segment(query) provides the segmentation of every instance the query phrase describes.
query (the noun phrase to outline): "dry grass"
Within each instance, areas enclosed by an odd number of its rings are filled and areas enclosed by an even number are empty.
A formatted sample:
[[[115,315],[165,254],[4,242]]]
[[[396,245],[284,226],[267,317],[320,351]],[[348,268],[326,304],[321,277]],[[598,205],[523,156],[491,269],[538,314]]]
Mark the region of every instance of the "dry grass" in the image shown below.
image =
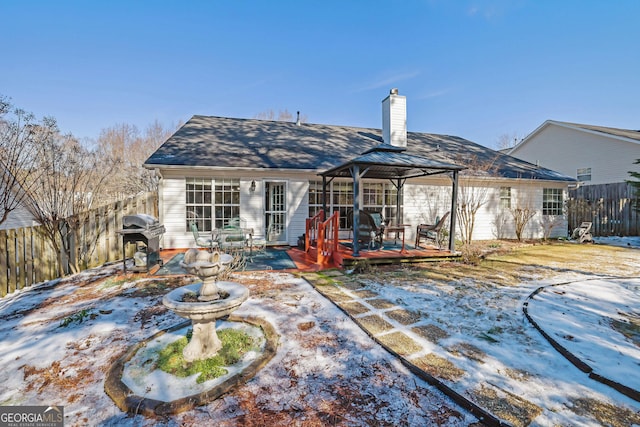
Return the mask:
[[[361,324],[363,328],[371,333],[371,334],[376,335],[380,333],[392,330],[393,326],[387,322],[381,317],[377,315],[372,315],[354,319],[357,323]]]
[[[422,347],[418,345],[410,338],[406,335],[401,332],[395,332],[378,337],[378,339],[382,344],[391,349],[398,354],[403,356],[407,356],[422,350]]]
[[[410,311],[403,309],[396,309],[398,310],[388,311],[384,314],[390,318],[404,325],[409,325],[420,321],[423,317],[421,314]]]
[[[429,324],[412,328],[412,331],[424,338],[434,343],[436,343],[442,339],[448,338],[449,334],[441,328],[435,325]]]
[[[635,413],[630,410],[592,399],[582,398],[573,401],[573,409],[578,415],[594,417],[600,424],[615,427],[626,427],[636,425],[640,425],[640,413]]]
[[[515,427],[524,427],[528,425],[542,412],[541,408],[511,393],[482,385],[481,384],[480,388],[473,390],[471,394],[474,401],[501,419],[506,421]]]
[[[456,367],[453,363],[446,359],[435,354],[431,353],[424,356],[410,360],[414,365],[433,376],[437,378],[452,381],[454,381],[462,377],[465,373],[461,368]]]

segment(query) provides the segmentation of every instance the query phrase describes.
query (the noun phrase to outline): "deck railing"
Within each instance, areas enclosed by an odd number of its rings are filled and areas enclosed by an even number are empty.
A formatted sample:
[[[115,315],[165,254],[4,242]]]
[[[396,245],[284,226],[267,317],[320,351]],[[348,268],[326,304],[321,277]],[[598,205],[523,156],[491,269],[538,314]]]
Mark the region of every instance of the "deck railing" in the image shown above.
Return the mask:
[[[339,237],[339,211],[335,211],[327,220],[320,223],[318,228],[317,251],[317,264],[324,265],[332,262],[334,253],[336,253],[338,249]]]
[[[306,219],[305,232],[305,251],[307,254],[311,246],[315,246],[318,239],[318,235],[319,225],[324,221],[325,217],[324,210],[320,210],[314,217]]]

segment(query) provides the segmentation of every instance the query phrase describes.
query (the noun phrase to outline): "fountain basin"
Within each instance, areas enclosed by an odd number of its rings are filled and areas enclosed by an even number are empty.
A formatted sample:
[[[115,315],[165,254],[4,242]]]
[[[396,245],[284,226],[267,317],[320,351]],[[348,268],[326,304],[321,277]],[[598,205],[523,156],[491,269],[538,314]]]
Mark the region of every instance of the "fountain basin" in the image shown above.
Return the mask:
[[[225,293],[229,295],[224,298],[210,301],[187,302],[183,301],[185,294],[199,294],[201,289],[202,283],[197,283],[185,286],[175,289],[164,296],[163,301],[164,305],[181,317],[193,320],[214,320],[228,315],[246,301],[249,295],[249,290],[244,286],[234,282],[221,281],[217,283],[218,287]]]
[[[255,358],[245,359],[245,363],[251,360],[249,365],[230,370],[230,375],[198,385],[194,384],[191,389],[184,387],[180,390],[172,383],[177,379],[163,373],[158,376],[145,374],[144,370],[152,370],[144,361],[148,359],[143,357],[141,362],[134,362],[135,356],[166,334],[181,331],[189,325],[185,322],[158,333],[128,348],[118,360],[110,367],[105,380],[105,391],[122,411],[154,418],[182,412],[210,402],[240,386],[257,374],[259,370],[267,364],[277,352],[279,338],[272,325],[263,319],[252,317],[238,317],[233,314],[227,319],[231,322],[243,322],[256,327],[261,330],[266,341],[262,350]],[[133,378],[131,374],[124,375],[130,368],[141,373]],[[147,396],[148,393],[170,394],[172,396]],[[179,382],[184,383],[186,379],[179,379]],[[131,383],[132,388],[126,383]]]
[[[168,293],[163,299],[163,304],[178,315],[191,320],[193,329],[192,337],[182,353],[186,363],[215,357],[222,345],[216,331],[216,319],[227,316],[241,305],[249,297],[249,291],[246,287],[234,282],[216,282],[216,295],[220,289],[225,296],[207,301],[183,301],[185,294],[201,295],[201,289],[207,285],[206,281],[201,284],[196,283],[178,288]]]

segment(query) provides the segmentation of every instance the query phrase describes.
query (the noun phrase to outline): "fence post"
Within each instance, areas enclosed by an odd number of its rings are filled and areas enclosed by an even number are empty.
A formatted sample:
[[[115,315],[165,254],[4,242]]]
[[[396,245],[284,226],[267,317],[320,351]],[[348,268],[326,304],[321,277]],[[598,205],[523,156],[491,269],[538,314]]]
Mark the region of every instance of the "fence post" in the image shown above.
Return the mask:
[[[26,285],[26,273],[25,269],[27,262],[25,255],[25,228],[16,229],[16,258],[17,276],[17,280],[16,289],[24,289]]]
[[[14,229],[9,229],[7,235],[7,253],[8,275],[8,285],[7,292],[10,293],[14,292],[16,289],[17,278],[16,275],[16,249],[15,245],[16,239],[16,233]]]
[[[6,230],[0,230],[0,297],[3,297],[8,294],[9,290],[8,289],[8,249],[7,244],[8,238]]]

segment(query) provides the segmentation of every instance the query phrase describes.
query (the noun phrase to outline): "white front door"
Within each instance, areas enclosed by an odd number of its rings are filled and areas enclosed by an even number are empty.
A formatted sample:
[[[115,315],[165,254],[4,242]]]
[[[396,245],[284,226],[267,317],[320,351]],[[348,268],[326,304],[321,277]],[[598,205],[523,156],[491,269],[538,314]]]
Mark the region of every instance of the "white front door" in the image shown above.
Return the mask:
[[[265,184],[265,224],[267,241],[271,243],[280,242],[287,243],[287,227],[286,229],[287,219],[286,192],[286,182],[268,181]]]

